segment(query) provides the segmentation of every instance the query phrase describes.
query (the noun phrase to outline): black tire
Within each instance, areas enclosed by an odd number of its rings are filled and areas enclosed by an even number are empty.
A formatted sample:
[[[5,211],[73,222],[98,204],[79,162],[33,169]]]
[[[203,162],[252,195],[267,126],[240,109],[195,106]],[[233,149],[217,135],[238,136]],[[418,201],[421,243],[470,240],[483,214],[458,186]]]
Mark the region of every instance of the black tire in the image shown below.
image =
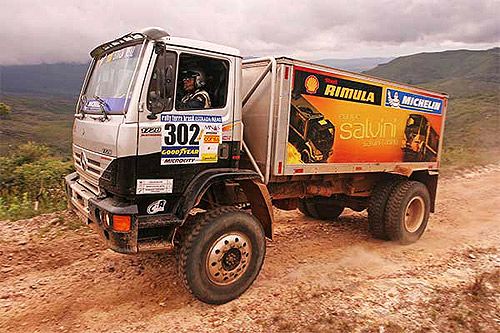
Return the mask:
[[[344,210],[344,206],[339,206],[332,203],[317,202],[314,198],[308,198],[299,200],[298,207],[299,211],[305,215],[316,219],[327,220],[335,220],[341,215]]]
[[[386,224],[385,226],[387,235],[390,240],[396,241],[402,244],[410,244],[415,242],[421,237],[425,230],[427,225],[430,211],[430,196],[427,187],[422,183],[415,181],[405,181],[398,184],[391,193],[388,201],[385,214]]]
[[[180,239],[178,261],[179,272],[186,288],[200,301],[211,304],[223,304],[236,298],[248,289],[259,273],[264,260],[266,249],[266,243],[264,231],[260,222],[253,216],[234,207],[221,207],[204,213],[197,214],[191,222],[186,227]],[[218,256],[222,259],[216,263],[213,256]],[[220,243],[230,238],[232,243]],[[212,270],[217,270],[218,277],[214,276]],[[218,248],[219,244],[223,244],[220,251]],[[246,258],[250,259],[246,263]],[[232,265],[237,262],[237,266]]]
[[[377,184],[373,190],[368,205],[368,212],[369,230],[372,236],[378,239],[389,240],[389,238],[385,230],[386,219],[385,218],[385,212],[388,200],[393,190],[402,180],[400,179],[394,179],[390,178],[382,181]]]

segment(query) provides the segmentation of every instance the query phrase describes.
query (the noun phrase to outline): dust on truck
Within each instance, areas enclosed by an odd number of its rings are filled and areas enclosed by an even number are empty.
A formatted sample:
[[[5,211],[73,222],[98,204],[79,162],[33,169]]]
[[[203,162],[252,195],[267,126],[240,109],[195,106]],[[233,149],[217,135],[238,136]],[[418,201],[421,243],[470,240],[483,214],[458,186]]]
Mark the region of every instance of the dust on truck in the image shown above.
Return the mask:
[[[434,212],[447,95],[285,57],[272,57],[244,60],[237,49],[200,41],[172,37],[159,28],[148,28],[100,45],[91,52],[92,60],[77,104],[73,129],[73,155],[76,171],[64,178],[70,204],[86,223],[96,228],[109,248],[125,254],[176,249],[181,279],[192,294],[203,302],[218,304],[232,300],[249,288],[261,269],[266,251],[266,241],[273,238],[273,206],[287,210],[299,209],[303,214],[317,219],[336,220],[347,207],[357,211],[367,210],[370,230],[374,237],[406,244],[417,241],[425,230],[430,212]],[[431,135],[436,144],[427,144],[436,154],[413,154],[411,161],[407,161],[407,142],[413,134],[427,140]],[[190,86],[189,77],[195,79],[194,90]],[[418,128],[409,128],[410,117]],[[191,98],[201,103],[185,103]]]

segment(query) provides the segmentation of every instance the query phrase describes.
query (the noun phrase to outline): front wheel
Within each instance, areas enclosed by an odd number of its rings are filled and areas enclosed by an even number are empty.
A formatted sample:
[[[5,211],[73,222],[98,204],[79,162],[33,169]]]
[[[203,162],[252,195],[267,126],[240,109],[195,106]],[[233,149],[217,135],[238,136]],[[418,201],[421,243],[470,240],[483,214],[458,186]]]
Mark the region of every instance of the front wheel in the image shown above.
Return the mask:
[[[248,289],[257,276],[263,263],[266,249],[265,236],[263,228],[259,221],[253,216],[234,207],[223,207],[196,215],[195,220],[190,223],[181,240],[179,259],[179,271],[185,285],[195,297],[204,302],[212,304],[221,304],[235,299]]]

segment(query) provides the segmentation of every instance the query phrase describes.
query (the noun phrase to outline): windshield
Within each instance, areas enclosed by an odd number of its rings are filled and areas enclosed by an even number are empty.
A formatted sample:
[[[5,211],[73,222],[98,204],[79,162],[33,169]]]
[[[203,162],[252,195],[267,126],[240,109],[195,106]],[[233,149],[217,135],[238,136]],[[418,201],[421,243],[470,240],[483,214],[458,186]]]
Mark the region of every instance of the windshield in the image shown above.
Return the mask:
[[[139,57],[142,44],[138,44],[121,49],[105,55],[100,58],[96,62],[83,97],[83,103],[82,107],[84,112],[94,112],[98,113],[102,112],[102,107],[110,114],[121,114],[125,109],[129,98],[127,94]],[[98,102],[100,98],[103,102]]]

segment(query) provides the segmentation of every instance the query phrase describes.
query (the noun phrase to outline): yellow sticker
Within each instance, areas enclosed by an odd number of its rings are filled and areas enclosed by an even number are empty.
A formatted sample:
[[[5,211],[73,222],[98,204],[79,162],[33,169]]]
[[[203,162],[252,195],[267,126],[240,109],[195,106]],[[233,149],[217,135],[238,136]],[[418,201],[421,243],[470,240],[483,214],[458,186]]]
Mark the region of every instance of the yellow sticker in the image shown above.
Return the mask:
[[[216,162],[217,160],[217,154],[215,153],[203,153],[201,156],[201,160],[204,162]]]

